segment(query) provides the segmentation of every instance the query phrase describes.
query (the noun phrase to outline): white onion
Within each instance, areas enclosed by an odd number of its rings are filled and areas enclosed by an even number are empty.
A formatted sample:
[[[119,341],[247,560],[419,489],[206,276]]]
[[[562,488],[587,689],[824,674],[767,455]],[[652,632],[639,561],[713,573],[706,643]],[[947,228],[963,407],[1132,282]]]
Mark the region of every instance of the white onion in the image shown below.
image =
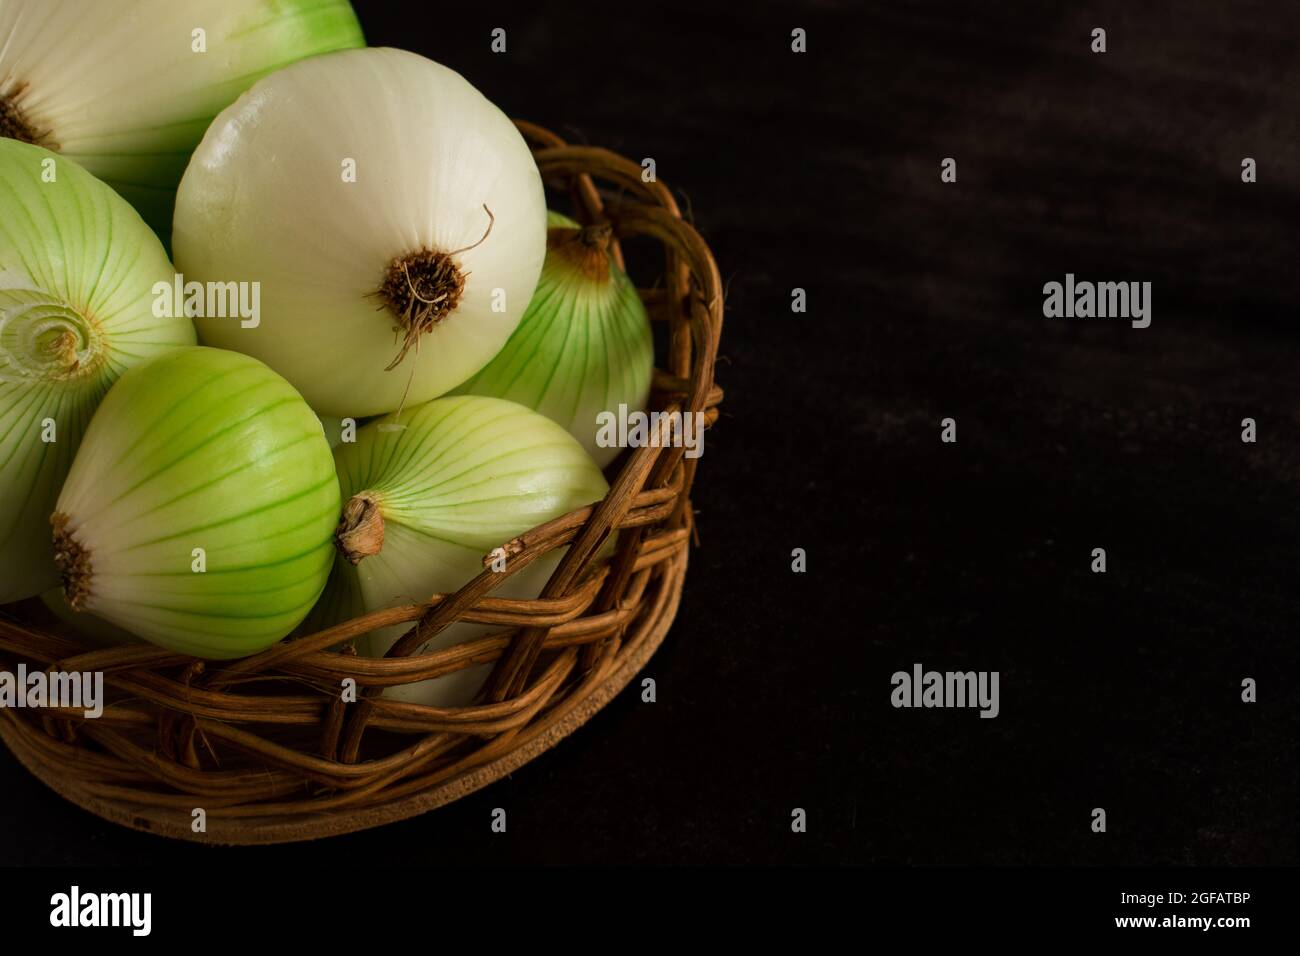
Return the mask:
[[[159,646],[209,659],[232,659],[261,651],[289,633],[304,618],[323,590],[333,559],[331,537],[339,509],[338,485],[329,448],[318,419],[290,385],[260,362],[235,352],[206,348],[177,350],[126,372],[106,396],[91,421],[50,519],[66,597],[73,610],[92,613]]]
[[[0,0],[0,135],[26,139],[71,158],[124,195],[164,239],[170,233],[173,195],[189,156],[212,118],[262,75],[305,56],[365,43],[348,0]]]
[[[553,421],[514,403],[488,397],[447,397],[401,413],[401,428],[392,429],[396,416],[382,418],[359,429],[356,443],[345,443],[334,449],[346,515],[335,538],[340,550],[318,617],[322,624],[344,620],[372,610],[428,600],[433,594],[454,592],[483,571],[483,557],[532,527],[603,498],[609,485],[576,440]],[[468,704],[487,676],[487,665],[463,670],[432,680],[388,688],[386,696],[417,703],[445,706]],[[509,577],[492,592],[495,597],[536,598],[561,557],[550,553]],[[502,628],[459,623],[445,628],[419,652],[440,648]],[[373,632],[356,643],[363,655],[382,656],[410,627],[400,624]]]
[[[653,373],[653,341],[648,315],[634,284],[608,253],[611,231],[608,224],[586,227],[553,211],[548,216],[548,251],[535,295],[512,337],[488,365],[455,391],[508,399],[538,411],[567,428],[601,467],[609,463],[621,450],[615,445],[603,446],[597,441],[602,413],[644,412]]]
[[[534,290],[545,252],[546,214],[541,179],[527,145],[509,119],[457,74],[422,57],[390,48],[338,52],[302,61],[263,79],[214,121],[192,159],[179,190],[173,237],[176,261],[187,281],[260,281],[263,317],[255,329],[219,317],[195,319],[203,342],[255,355],[285,376],[322,415],[357,417],[387,412],[435,398],[459,384],[488,362],[515,329]],[[412,287],[420,299],[441,302],[418,321],[409,320]]]
[[[33,596],[58,584],[48,522],[49,515],[92,412],[111,385],[125,369],[170,350],[195,343],[194,329],[187,318],[158,318],[153,313],[152,284],[170,281],[174,272],[156,236],[120,196],[73,163],[39,147],[0,138],[0,603]]]

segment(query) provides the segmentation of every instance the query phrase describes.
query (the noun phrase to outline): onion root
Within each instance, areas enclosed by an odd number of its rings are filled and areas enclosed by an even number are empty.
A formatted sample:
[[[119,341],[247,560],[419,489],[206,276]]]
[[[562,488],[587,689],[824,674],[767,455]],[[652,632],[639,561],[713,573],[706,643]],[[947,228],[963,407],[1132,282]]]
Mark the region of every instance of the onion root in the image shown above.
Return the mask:
[[[69,516],[62,512],[55,512],[50,518],[53,531],[54,555],[56,564],[61,572],[64,596],[69,606],[75,611],[84,611],[86,600],[90,597],[93,574],[90,552],[79,542],[68,528]]]

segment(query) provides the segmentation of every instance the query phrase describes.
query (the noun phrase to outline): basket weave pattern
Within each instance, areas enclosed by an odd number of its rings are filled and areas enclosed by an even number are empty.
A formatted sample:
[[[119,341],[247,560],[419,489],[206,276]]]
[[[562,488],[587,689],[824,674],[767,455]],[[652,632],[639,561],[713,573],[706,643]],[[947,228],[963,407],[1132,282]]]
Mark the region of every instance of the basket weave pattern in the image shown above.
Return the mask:
[[[694,528],[689,495],[699,459],[686,458],[681,447],[632,448],[624,457],[605,500],[532,529],[507,544],[506,571],[486,570],[454,594],[433,596],[426,603],[381,610],[234,662],[204,662],[145,644],[102,648],[33,621],[30,604],[0,613],[0,670],[103,671],[109,702],[100,718],[87,721],[79,711],[0,709],[0,736],[29,769],[65,797],[120,824],[182,838],[221,843],[267,843],[327,836],[408,817],[462,796],[519,766],[576,728],[627,683],[659,644],[676,614]],[[723,295],[714,258],[661,182],[643,182],[641,166],[602,148],[570,145],[542,128],[519,121],[548,187],[570,198],[575,218],[584,223],[609,221],[614,230],[613,256],[624,266],[621,239],[647,237],[663,247],[662,279],[641,294],[653,319],[668,322],[668,349],[655,373],[650,409],[702,414],[711,426],[722,396],[712,380],[723,316]],[[473,706],[435,708],[380,697],[384,687],[421,681],[487,662],[494,665],[483,693]],[[567,552],[537,601],[494,598],[494,586],[550,550],[567,547]],[[371,630],[400,622],[412,625],[384,659],[359,658],[348,641]],[[493,633],[433,652],[416,653],[436,632],[457,621],[492,625]],[[345,704],[342,690],[348,677],[355,681],[357,701]],[[616,540],[611,558],[594,560],[608,538]],[[204,833],[192,827],[196,807],[207,815]]]

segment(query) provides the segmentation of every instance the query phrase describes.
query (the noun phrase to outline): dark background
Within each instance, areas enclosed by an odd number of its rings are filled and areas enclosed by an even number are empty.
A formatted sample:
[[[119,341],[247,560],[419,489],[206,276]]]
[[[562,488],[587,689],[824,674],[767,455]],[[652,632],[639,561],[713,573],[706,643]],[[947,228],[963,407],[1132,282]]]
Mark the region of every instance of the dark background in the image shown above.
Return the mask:
[[[707,862],[1239,864],[1297,861],[1297,546],[1300,542],[1300,333],[1296,328],[1300,7],[1274,3],[728,4],[711,13],[694,3],[412,4],[356,2],[370,43],[413,49],[456,68],[508,113],[638,159],[651,155],[714,249],[730,291],[718,379],[728,393],[721,422],[708,435],[695,495],[700,531],[677,624],[645,672],[659,683],[654,706],[630,689],[566,742],[496,785],[419,819],[319,844],[248,850],[193,847],[119,829],[65,803],[0,752],[0,862],[213,864]],[[1000,670],[1002,716],[890,708],[890,675],[917,662],[938,670]],[[1152,281],[1154,323],[1043,319],[1041,285],[1069,271],[1082,279]],[[508,808],[509,835],[489,833],[489,812]],[[1091,548],[1107,548],[1109,573],[1089,573]],[[958,159],[958,183],[940,183],[940,159]],[[1242,417],[1259,421],[1258,444],[1239,441]],[[958,443],[939,442],[940,419],[958,420]],[[1240,703],[1240,681],[1258,679],[1259,703]],[[1243,156],[1258,160],[1258,184],[1239,181]],[[808,53],[790,53],[791,28],[808,30]],[[808,833],[790,833],[791,808],[808,810]],[[1108,53],[1088,51],[1094,26],[1108,30]],[[790,313],[791,288],[807,289],[808,313]],[[1107,809],[1109,833],[1090,833],[1090,811]],[[489,32],[507,29],[508,54],[491,54]],[[808,573],[791,573],[793,547],[808,549]]]

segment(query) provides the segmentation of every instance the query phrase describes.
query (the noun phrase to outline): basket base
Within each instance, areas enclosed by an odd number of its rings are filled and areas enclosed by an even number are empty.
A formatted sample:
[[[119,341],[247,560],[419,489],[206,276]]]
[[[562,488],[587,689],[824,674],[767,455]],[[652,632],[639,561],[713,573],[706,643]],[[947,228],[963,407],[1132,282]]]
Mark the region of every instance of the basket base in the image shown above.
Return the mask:
[[[306,841],[355,832],[408,819],[454,801],[495,782],[552,747],[583,724],[626,687],[662,643],[676,615],[687,562],[684,548],[661,586],[669,588],[669,595],[656,619],[645,623],[646,633],[631,646],[623,649],[607,677],[580,696],[567,699],[563,716],[504,756],[421,792],[386,803],[336,814],[327,813],[226,819],[209,817],[206,833],[194,833],[188,816],[89,794],[78,788],[75,781],[52,774],[37,762],[31,760],[7,721],[0,720],[0,738],[32,774],[67,800],[104,819],[135,830],[198,843],[221,845],[260,845]]]

